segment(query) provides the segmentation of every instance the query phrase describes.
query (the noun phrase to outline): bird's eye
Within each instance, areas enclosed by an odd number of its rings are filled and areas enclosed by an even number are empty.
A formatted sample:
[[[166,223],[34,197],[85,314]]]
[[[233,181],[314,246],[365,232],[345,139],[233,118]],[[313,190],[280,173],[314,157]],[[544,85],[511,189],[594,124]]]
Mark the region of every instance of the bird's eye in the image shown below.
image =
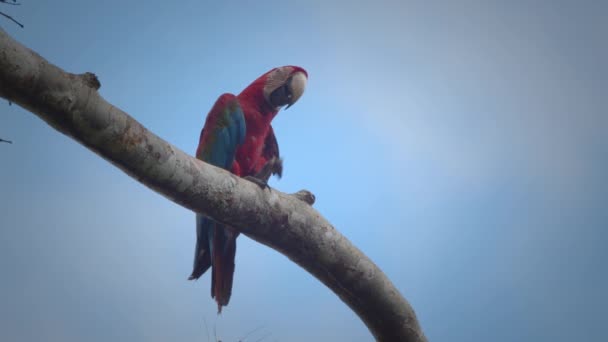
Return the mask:
[[[288,84],[284,84],[286,85],[283,85],[284,90],[284,94],[286,94],[287,99],[291,100],[291,99],[293,96],[289,87]]]
[[[270,94],[269,101],[274,107],[280,107],[286,105],[291,104],[293,96],[288,80],[285,84],[279,87]]]

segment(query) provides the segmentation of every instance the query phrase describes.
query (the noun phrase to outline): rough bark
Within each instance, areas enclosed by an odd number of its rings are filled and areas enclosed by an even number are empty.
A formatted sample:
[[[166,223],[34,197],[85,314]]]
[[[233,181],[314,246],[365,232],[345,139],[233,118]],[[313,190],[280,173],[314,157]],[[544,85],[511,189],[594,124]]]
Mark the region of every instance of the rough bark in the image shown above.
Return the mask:
[[[238,230],[249,237],[280,252],[305,269],[325,284],[356,312],[376,338],[383,341],[426,341],[413,309],[383,272],[368,258],[342,235],[308,203],[314,201],[314,197],[305,192],[292,195],[282,193],[274,189],[264,190],[254,184],[215,167],[193,158],[149,131],[129,115],[104,100],[96,90],[101,86],[94,74],[88,73],[78,75],[65,72],[14,40],[0,28],[0,96],[19,105],[35,114],[59,131],[71,137],[153,190],[192,211],[203,213]]]

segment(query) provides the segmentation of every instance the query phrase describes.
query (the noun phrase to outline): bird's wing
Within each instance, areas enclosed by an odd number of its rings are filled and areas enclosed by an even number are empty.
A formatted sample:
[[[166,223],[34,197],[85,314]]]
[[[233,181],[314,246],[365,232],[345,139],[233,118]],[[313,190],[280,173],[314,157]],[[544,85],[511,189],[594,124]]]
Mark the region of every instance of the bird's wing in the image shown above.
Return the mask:
[[[265,139],[261,157],[258,161],[256,168],[256,173],[255,177],[266,183],[272,174],[276,175],[280,178],[282,175],[282,161],[279,155],[279,149],[277,141],[273,131],[273,130],[271,125],[269,131]]]
[[[274,157],[278,158],[279,156],[279,147],[272,127],[271,125],[267,136],[264,143],[263,151],[263,155],[264,159],[269,160],[273,158]]]
[[[236,97],[231,94],[223,94],[218,99],[208,114],[205,125],[202,131],[199,145],[196,154],[197,158],[216,166],[230,170],[234,161],[237,148],[244,142],[246,133],[246,124],[243,112]],[[193,270],[190,279],[197,279],[210,267],[212,260],[212,242],[214,233],[217,223],[201,214],[197,214],[196,221],[197,238]],[[221,236],[224,240],[229,237]]]
[[[230,169],[235,157],[237,147],[243,143],[246,135],[246,124],[243,112],[236,97],[231,94],[223,94],[218,99],[209,113],[202,131],[199,146],[197,150],[197,158],[216,166],[226,169]]]

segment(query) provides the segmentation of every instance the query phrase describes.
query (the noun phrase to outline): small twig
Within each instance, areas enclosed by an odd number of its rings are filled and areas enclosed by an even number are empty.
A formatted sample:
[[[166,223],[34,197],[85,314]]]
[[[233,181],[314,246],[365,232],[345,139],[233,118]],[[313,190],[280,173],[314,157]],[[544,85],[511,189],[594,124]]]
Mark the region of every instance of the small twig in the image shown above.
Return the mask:
[[[208,326],[206,320],[206,319],[207,318],[203,317],[206,333],[207,337],[207,341],[210,341]]]
[[[18,25],[22,28],[24,28],[24,25],[19,22],[12,17],[2,12],[0,12],[0,16],[1,15],[7,18],[12,21]]]
[[[0,142],[4,142],[10,144],[12,144],[12,141],[6,140],[0,138]]]
[[[254,342],[259,342],[266,338],[267,337],[271,336],[272,334],[273,333],[269,332],[268,333],[264,335],[259,339]]]
[[[238,339],[239,342],[243,342],[247,337],[259,330],[263,328],[263,325],[262,325],[255,328],[247,333],[242,337]]]
[[[21,5],[21,3],[18,3],[14,0],[11,2],[6,1],[8,0],[0,0],[0,3],[2,3],[10,5]]]

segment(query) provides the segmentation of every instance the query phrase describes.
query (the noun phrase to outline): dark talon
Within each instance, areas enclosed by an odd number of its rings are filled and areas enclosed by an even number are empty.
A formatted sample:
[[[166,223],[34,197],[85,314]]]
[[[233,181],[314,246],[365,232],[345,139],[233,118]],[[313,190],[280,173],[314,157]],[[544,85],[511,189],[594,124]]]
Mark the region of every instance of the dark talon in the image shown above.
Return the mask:
[[[277,175],[281,179],[283,169],[282,164],[282,159],[280,158],[274,157],[267,161],[261,169],[255,176],[256,178],[267,181],[271,175]]]
[[[270,188],[267,182],[271,175],[276,175],[280,178],[282,174],[282,159],[280,158],[274,157],[265,163],[259,172],[254,176],[248,176],[242,177],[254,183],[264,189]]]
[[[267,182],[253,176],[245,176],[243,178],[257,185],[264,190],[265,189],[270,188]]]

